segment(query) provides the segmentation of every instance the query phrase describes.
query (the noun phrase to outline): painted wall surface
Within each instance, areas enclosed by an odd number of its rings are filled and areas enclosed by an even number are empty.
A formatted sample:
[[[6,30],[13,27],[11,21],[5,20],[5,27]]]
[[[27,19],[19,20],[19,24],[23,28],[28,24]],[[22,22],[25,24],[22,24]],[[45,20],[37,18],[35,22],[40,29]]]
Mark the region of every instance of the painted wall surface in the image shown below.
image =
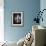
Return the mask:
[[[34,18],[35,16],[36,18],[36,14],[35,14],[38,10],[39,12],[40,6],[40,0],[5,0],[4,3],[4,32],[5,40],[10,41],[17,41],[21,38],[23,38],[30,30],[31,32],[32,26],[32,22]],[[24,27],[13,27],[11,24],[11,19],[13,10],[14,11],[24,11]]]
[[[42,25],[46,27],[46,10],[43,12],[42,18],[43,16],[43,23],[41,20],[40,25]],[[40,3],[40,7],[41,11],[44,9],[46,9],[46,4],[46,0],[41,0]]]

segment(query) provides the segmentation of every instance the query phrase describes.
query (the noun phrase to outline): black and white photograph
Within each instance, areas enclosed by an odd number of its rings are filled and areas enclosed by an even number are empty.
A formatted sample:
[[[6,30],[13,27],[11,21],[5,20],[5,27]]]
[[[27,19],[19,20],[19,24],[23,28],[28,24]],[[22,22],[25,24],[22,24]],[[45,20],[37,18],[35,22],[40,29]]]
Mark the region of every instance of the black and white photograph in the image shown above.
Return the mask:
[[[12,12],[12,25],[15,26],[23,26],[23,12]]]

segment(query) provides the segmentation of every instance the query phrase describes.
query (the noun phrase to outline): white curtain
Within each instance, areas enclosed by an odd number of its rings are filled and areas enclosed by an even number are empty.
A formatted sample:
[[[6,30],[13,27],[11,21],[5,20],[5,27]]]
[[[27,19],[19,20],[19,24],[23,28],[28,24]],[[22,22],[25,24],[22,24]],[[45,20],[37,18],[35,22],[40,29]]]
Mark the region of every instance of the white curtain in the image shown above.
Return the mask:
[[[3,42],[4,40],[4,0],[0,0],[0,42]]]

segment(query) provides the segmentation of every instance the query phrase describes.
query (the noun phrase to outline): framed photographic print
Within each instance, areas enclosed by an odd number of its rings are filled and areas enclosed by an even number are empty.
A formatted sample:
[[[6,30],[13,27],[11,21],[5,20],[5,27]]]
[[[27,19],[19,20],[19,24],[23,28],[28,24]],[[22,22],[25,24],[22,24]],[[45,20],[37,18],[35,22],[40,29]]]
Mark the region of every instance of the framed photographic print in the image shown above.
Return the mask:
[[[23,12],[12,12],[12,26],[23,26],[23,18],[24,20],[23,16],[24,18]]]

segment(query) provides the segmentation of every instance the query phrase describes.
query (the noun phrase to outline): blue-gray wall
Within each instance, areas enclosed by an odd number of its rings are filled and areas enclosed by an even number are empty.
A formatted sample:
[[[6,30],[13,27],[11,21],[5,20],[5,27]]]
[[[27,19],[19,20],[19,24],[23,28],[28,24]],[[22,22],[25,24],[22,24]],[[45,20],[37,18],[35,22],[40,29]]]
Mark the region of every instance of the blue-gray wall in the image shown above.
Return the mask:
[[[41,20],[40,25],[41,25],[46,27],[46,10],[43,12],[42,18],[43,16],[43,23]],[[40,3],[40,10],[43,11],[41,10],[46,9],[46,4],[46,0],[41,0]]]
[[[21,38],[25,36],[30,30],[31,32],[32,25],[33,21],[32,23],[34,17],[36,17],[36,14],[35,14],[38,10],[39,12],[40,6],[40,0],[4,0],[4,29],[5,27],[4,32],[5,30],[4,34],[5,32],[4,36],[5,34],[5,40],[10,41],[17,41]],[[13,10],[14,11],[24,11],[24,27],[12,27],[11,22],[11,18]]]

